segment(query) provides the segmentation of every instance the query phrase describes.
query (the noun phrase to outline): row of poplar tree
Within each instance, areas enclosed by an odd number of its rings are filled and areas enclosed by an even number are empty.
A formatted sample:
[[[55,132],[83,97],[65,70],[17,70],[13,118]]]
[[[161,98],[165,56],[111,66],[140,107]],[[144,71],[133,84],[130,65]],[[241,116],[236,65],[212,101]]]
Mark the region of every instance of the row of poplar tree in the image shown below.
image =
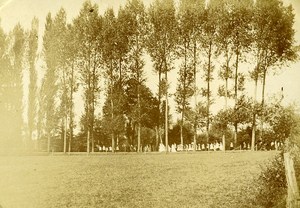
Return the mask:
[[[81,91],[84,102],[84,111],[80,123],[83,135],[86,140],[86,152],[95,151],[95,138],[109,140],[114,152],[117,141],[126,138],[127,144],[136,145],[139,152],[144,144],[142,138],[151,135],[155,138],[152,143],[156,150],[162,140],[168,146],[169,121],[170,117],[168,100],[169,96],[168,74],[180,61],[175,97],[177,112],[181,115],[178,124],[180,128],[180,143],[184,144],[183,128],[187,125],[193,130],[195,144],[197,137],[197,130],[205,127],[207,142],[209,142],[211,125],[215,124],[223,134],[223,143],[226,139],[226,131],[232,127],[234,142],[237,143],[238,125],[248,123],[252,129],[252,148],[254,147],[256,128],[258,120],[262,125],[266,121],[265,98],[266,76],[270,70],[278,69],[297,58],[297,50],[294,39],[294,15],[292,6],[285,6],[281,0],[209,0],[180,0],[177,5],[173,0],[154,0],[147,9],[141,0],[128,0],[126,4],[120,7],[116,15],[110,7],[103,15],[99,14],[98,5],[88,1],[84,2],[78,16],[68,23],[65,10],[61,8],[54,17],[49,13],[46,18],[46,22],[42,40],[42,52],[38,53],[39,39],[38,35],[39,29],[37,18],[33,19],[31,30],[25,31],[19,23],[8,36],[1,29],[0,33],[1,77],[1,124],[1,135],[8,144],[23,139],[23,144],[30,146],[33,138],[39,140],[46,138],[47,143],[46,147],[49,152],[55,135],[62,135],[64,152],[71,151],[74,138],[74,95]],[[215,67],[218,66],[218,75],[224,84],[218,89],[218,95],[225,98],[224,107],[214,117],[211,112],[212,98],[212,85]],[[158,92],[154,95],[145,84],[145,54],[150,55],[154,69],[158,77]],[[22,76],[24,70],[28,71],[29,83],[27,104],[26,129],[22,123],[22,115],[24,108],[22,100],[23,95]],[[252,99],[245,95],[244,86],[246,81],[254,83],[255,95]],[[38,81],[37,60],[43,60],[44,75],[40,87]],[[260,103],[256,100],[258,82],[262,82],[262,99]],[[246,73],[242,73],[240,65],[248,62],[253,68]],[[100,101],[104,100],[101,116],[96,114]],[[205,82],[205,87],[198,89],[198,82]],[[228,106],[228,99],[234,100],[234,106]],[[205,98],[205,102],[198,100],[198,94]],[[195,80],[199,72],[203,79]],[[233,88],[229,87],[232,81]]]

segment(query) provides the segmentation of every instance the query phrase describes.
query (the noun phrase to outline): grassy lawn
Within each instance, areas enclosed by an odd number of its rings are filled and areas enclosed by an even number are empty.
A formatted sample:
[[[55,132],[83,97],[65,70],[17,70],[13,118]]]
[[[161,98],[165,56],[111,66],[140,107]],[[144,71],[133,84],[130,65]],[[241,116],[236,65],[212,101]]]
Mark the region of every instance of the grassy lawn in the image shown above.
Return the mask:
[[[242,207],[243,198],[247,195],[246,188],[251,185],[260,172],[260,165],[275,156],[277,152],[230,152],[224,153],[220,152],[185,153],[161,154],[157,153],[145,154],[101,154],[89,156],[83,155],[64,156],[60,155],[48,156],[0,156],[0,204],[3,208],[18,207],[26,208],[39,207],[141,207]]]

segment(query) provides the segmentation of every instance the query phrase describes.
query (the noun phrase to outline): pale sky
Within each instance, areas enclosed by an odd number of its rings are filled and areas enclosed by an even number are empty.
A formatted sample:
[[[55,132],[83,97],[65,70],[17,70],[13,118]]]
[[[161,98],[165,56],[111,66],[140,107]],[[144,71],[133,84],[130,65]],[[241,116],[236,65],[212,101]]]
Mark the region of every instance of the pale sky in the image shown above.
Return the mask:
[[[66,10],[68,21],[70,21],[76,16],[77,16],[84,0],[0,0],[0,9],[1,27],[8,33],[19,21],[25,29],[30,29],[31,19],[35,16],[40,20],[40,34],[44,29],[45,19],[48,12],[51,12],[53,17],[62,6]],[[280,73],[276,75],[269,74],[267,78],[266,95],[271,96],[275,93],[279,93],[282,86],[283,87],[285,96],[284,101],[285,104],[295,102],[300,106],[300,62],[292,64]],[[98,3],[100,12],[102,15],[108,7],[112,7],[116,12],[121,3],[123,6],[127,0],[92,0],[92,3]],[[297,44],[300,44],[300,0],[284,0],[285,3],[291,3],[293,6],[296,14],[294,27],[296,31],[296,36]],[[157,77],[153,71],[152,63],[148,61],[147,62],[145,69],[148,81],[147,85],[156,92],[157,81]],[[170,93],[174,93],[176,88],[177,70],[171,72],[169,76],[171,86]],[[224,105],[224,101],[217,98],[216,92],[213,92],[215,100],[219,102],[212,107],[214,109],[219,109]],[[252,90],[253,83],[249,83],[247,89],[251,97],[253,94],[253,88]],[[221,82],[218,80],[214,80],[212,84],[215,89],[215,91]],[[171,109],[174,113],[174,97],[170,98]],[[144,0],[147,7],[153,0]],[[79,95],[78,101],[82,100]],[[78,105],[79,110],[82,106]],[[42,37],[41,33],[38,37]],[[145,60],[149,60],[148,56]]]

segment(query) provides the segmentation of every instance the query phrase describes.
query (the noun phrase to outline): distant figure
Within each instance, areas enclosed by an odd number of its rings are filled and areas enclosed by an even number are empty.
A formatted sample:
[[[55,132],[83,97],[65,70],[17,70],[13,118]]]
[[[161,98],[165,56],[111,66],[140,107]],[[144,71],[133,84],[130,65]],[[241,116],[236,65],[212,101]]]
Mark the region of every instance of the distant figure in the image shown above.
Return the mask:
[[[243,145],[243,149],[246,150],[247,148],[246,142],[244,140]]]
[[[275,144],[272,140],[271,145],[271,150],[275,150]]]
[[[215,145],[215,150],[218,151],[220,150],[220,145],[217,141]]]
[[[224,146],[223,148],[223,144],[224,143],[220,142],[219,148],[222,152],[223,150]]]
[[[214,150],[214,146],[211,142],[210,146],[210,150],[213,151]]]
[[[234,149],[233,144],[231,141],[230,146],[230,150],[233,150]]]
[[[160,143],[159,148],[159,152],[165,152],[166,150],[166,149],[163,143]]]
[[[177,152],[176,149],[176,144],[172,144],[171,148],[171,152]]]

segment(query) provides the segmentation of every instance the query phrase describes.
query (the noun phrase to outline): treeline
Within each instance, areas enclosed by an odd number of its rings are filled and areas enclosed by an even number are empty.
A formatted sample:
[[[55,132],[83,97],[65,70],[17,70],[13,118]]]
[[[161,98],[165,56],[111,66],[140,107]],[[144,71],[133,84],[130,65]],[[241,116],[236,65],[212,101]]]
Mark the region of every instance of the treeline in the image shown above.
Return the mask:
[[[157,150],[159,143],[163,142],[167,146],[172,143],[208,142],[220,140],[227,145],[232,140],[236,146],[242,140],[252,141],[251,147],[253,150],[256,141],[271,138],[283,140],[289,136],[289,125],[293,119],[289,108],[283,108],[280,104],[280,99],[270,104],[265,103],[266,76],[272,71],[280,69],[288,63],[296,60],[298,47],[295,47],[294,15],[292,6],[285,6],[281,0],[211,0],[207,3],[203,0],[180,0],[177,6],[173,0],[155,0],[147,9],[141,0],[128,0],[126,4],[120,7],[116,15],[111,7],[103,14],[99,14],[98,5],[88,1],[84,2],[78,15],[68,24],[65,9],[60,9],[55,16],[48,14],[42,39],[42,52],[38,54],[38,20],[33,18],[31,30],[25,31],[19,23],[8,35],[0,30],[1,92],[1,132],[2,140],[14,145],[20,141],[28,148],[50,151],[54,149],[62,151],[94,151],[96,145],[111,146],[113,151],[120,146],[136,146],[138,153],[144,145],[150,145]],[[170,130],[169,98],[170,100],[168,75],[176,66],[179,70],[175,98],[177,112],[181,115],[179,121]],[[157,74],[158,90],[155,94],[146,86],[145,57],[147,53],[151,58],[154,70]],[[213,102],[212,85],[214,79],[222,79],[224,84],[219,87],[217,96],[224,97],[224,108],[215,115],[210,112]],[[84,104],[83,114],[79,124],[74,123],[74,96],[81,91]],[[27,105],[22,104],[22,76],[24,69],[29,73],[29,85]],[[45,73],[39,87],[36,64],[39,59],[43,60]],[[254,83],[255,97],[249,97],[245,91],[245,83]],[[258,83],[262,84],[262,101],[256,100]],[[22,124],[22,115],[24,106],[28,108],[26,118],[26,125]],[[253,67],[246,72],[242,67],[245,63]],[[81,130],[78,135],[74,135],[74,129],[79,125]],[[103,108],[99,111],[99,102],[104,103]],[[198,88],[200,82],[204,84],[202,88]],[[230,99],[235,105],[228,105]],[[216,70],[219,77],[214,77]],[[200,75],[202,80],[196,79]]]

